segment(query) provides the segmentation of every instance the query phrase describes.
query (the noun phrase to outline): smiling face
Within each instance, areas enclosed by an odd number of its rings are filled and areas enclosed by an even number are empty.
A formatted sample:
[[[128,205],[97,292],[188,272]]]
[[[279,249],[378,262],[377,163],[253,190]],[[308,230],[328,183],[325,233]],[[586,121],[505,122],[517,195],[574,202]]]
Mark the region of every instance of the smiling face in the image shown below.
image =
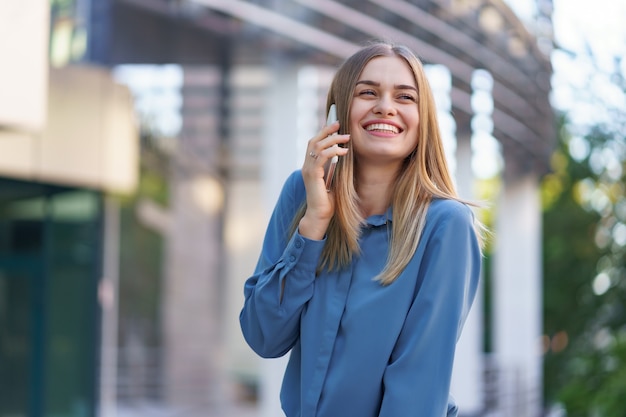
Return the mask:
[[[349,117],[350,123],[351,144],[359,163],[399,165],[417,147],[419,122],[418,99],[418,92],[413,73],[405,60],[397,56],[381,56],[370,60],[365,66],[356,84],[351,104]]]

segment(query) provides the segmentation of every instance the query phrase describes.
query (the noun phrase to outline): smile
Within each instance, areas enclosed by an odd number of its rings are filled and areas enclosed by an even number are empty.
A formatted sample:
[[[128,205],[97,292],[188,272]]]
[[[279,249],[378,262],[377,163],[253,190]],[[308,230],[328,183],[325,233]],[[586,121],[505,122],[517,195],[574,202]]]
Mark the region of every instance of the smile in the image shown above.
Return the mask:
[[[399,133],[399,128],[395,126],[389,124],[377,123],[376,123],[368,125],[365,129],[368,131],[374,131],[378,132],[391,133],[395,134]]]

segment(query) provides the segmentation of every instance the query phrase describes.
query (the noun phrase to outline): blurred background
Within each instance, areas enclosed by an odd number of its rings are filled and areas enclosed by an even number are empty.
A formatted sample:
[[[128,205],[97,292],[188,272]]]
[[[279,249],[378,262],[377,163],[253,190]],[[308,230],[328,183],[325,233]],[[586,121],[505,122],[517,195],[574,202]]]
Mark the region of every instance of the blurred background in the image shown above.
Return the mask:
[[[0,0],[0,417],[167,416],[279,417],[278,393],[285,359],[261,360],[245,345],[238,326],[244,282],[255,266],[267,220],[285,177],[301,165],[307,140],[323,125],[326,92],[337,65],[371,39],[387,39],[408,45],[423,59],[435,94],[447,153],[461,196],[487,203],[477,212],[494,232],[486,253],[483,284],[459,344],[452,385],[463,417],[623,417],[626,404],[626,197],[624,172],[626,157],[626,30],[626,1],[607,0],[247,0]]]

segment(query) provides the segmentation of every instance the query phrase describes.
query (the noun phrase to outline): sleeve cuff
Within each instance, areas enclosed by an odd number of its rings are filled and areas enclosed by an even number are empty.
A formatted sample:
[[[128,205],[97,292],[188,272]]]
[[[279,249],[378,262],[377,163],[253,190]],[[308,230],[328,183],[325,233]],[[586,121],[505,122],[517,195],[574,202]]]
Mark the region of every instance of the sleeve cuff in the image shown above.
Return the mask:
[[[313,240],[303,237],[297,230],[290,240],[286,248],[284,260],[295,268],[315,271],[317,267],[326,239],[320,240]]]

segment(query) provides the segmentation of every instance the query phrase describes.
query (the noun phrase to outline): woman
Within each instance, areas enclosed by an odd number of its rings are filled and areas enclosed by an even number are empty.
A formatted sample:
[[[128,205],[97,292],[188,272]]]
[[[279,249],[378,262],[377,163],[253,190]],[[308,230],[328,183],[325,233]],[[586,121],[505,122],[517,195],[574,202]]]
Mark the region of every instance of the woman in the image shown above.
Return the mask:
[[[456,405],[448,398],[455,345],[477,289],[481,257],[476,223],[470,209],[458,199],[446,164],[433,98],[421,63],[407,48],[378,42],[360,49],[338,69],[328,94],[328,105],[337,104],[339,122],[326,127],[309,141],[304,165],[287,179],[270,221],[256,271],[245,283],[245,303],[239,319],[244,337],[253,350],[262,357],[279,357],[291,351],[281,390],[281,405],[287,417],[439,417],[456,415]],[[332,189],[328,193],[324,179],[324,165],[335,155],[339,157]]]

